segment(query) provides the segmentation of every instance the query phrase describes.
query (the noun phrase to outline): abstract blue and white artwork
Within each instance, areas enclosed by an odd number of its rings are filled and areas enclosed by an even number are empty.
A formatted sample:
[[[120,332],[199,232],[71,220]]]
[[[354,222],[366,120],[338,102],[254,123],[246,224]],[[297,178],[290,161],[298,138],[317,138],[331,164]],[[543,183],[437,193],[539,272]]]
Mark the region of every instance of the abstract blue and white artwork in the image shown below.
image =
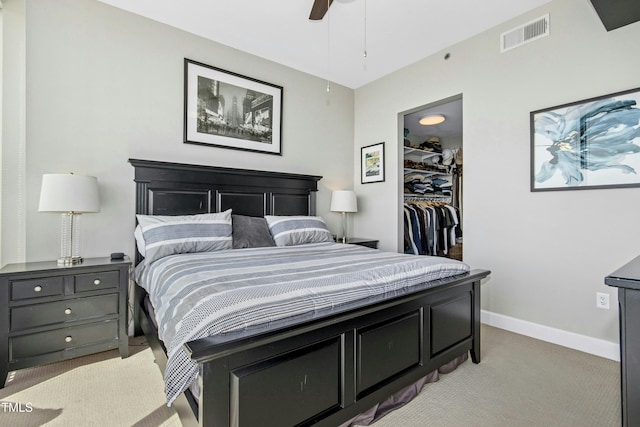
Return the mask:
[[[584,189],[589,188],[631,187],[640,186],[640,88],[537,111],[531,112],[531,191]]]

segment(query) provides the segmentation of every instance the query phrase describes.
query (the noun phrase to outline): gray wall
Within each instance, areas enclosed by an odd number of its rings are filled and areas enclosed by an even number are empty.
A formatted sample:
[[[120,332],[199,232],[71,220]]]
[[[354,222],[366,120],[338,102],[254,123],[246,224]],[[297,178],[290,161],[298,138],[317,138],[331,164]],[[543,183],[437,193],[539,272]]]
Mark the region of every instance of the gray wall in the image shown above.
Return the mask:
[[[357,90],[355,105],[355,190],[363,202],[355,220],[355,234],[380,238],[382,248],[392,250],[401,248],[401,141],[402,128],[398,121],[398,113],[459,94],[463,94],[464,174],[464,260],[474,267],[490,269],[493,273],[483,287],[483,308],[488,316],[516,327],[542,330],[547,336],[559,333],[564,341],[572,340],[576,334],[593,344],[618,342],[617,292],[603,284],[603,277],[638,254],[640,188],[533,193],[529,191],[530,167],[529,112],[640,86],[638,44],[640,37],[640,22],[607,33],[588,0],[556,0],[542,7]],[[550,12],[550,36],[502,54],[498,50],[500,33],[539,17]],[[379,184],[360,185],[358,160],[360,147],[381,141],[386,141],[387,181]],[[611,310],[596,309],[596,292],[611,293]],[[445,52],[451,52],[451,59],[444,60]],[[615,352],[615,346],[604,346]]]
[[[25,49],[25,31],[24,26],[25,14],[23,1],[19,0],[3,1],[2,18],[3,22],[2,29],[3,34],[2,39],[2,141],[0,158],[2,162],[2,168],[0,216],[2,223],[0,230],[1,243],[0,248],[0,254],[7,254],[14,257],[25,252],[24,187],[24,180],[25,123],[24,110],[26,62],[24,53]]]
[[[5,64],[23,55],[26,59],[26,72],[6,76],[5,85],[16,89],[6,94],[3,145],[3,171],[12,171],[11,177],[17,177],[21,163],[24,170],[24,183],[3,179],[2,263],[55,259],[59,256],[59,214],[37,212],[42,173],[72,173],[95,175],[100,185],[101,213],[83,215],[83,256],[104,256],[116,250],[133,255],[134,199],[133,169],[126,159],[133,158],[323,175],[318,196],[318,210],[335,233],[340,229],[340,215],[329,211],[330,190],[352,188],[353,138],[353,91],[335,84],[327,97],[326,81],[224,46],[95,1],[77,0],[9,0],[6,5],[5,34],[26,34],[22,52],[5,52]],[[184,57],[285,87],[283,97],[283,156],[278,156],[187,144],[183,144],[183,61]],[[9,113],[24,110],[25,124],[10,119]],[[20,157],[20,133],[24,133],[24,161]],[[6,38],[4,46],[16,46],[18,40]],[[14,250],[19,241],[24,241],[24,249]],[[23,80],[24,90],[17,88]]]
[[[42,173],[71,171],[98,176],[103,204],[101,213],[84,216],[84,256],[101,256],[120,249],[133,254],[134,197],[133,168],[126,162],[129,157],[323,175],[318,208],[335,232],[340,228],[340,217],[328,211],[330,190],[354,187],[359,197],[359,212],[352,216],[355,235],[380,239],[382,249],[397,250],[401,243],[401,169],[402,113],[462,93],[464,106],[464,257],[471,266],[493,270],[483,287],[483,308],[490,321],[505,321],[508,327],[542,330],[543,339],[557,333],[565,345],[575,337],[592,344],[617,342],[616,291],[603,285],[603,276],[637,255],[640,226],[636,220],[640,199],[640,188],[531,193],[529,189],[529,111],[640,86],[640,58],[636,53],[640,32],[638,23],[607,33],[587,0],[558,0],[446,50],[452,57],[445,62],[444,51],[355,91],[333,85],[329,99],[324,92],[325,81],[93,1],[73,0],[5,0],[2,173],[2,263],[50,259],[58,257],[58,215],[36,212]],[[185,57],[284,86],[284,157],[182,144],[182,64]],[[504,54],[499,54],[499,33],[549,12],[552,35]],[[360,185],[360,147],[386,141],[386,182]],[[611,293],[612,310],[596,309],[595,292]]]

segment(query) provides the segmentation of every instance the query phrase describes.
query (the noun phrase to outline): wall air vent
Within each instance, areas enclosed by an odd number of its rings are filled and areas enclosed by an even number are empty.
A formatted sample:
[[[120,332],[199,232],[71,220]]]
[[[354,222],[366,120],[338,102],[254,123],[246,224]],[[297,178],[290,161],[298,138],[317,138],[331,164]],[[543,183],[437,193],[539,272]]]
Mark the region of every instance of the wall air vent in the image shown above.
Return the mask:
[[[504,52],[527,43],[534,41],[545,36],[549,35],[549,15],[547,14],[518,27],[502,33],[500,37],[500,47],[501,52]]]

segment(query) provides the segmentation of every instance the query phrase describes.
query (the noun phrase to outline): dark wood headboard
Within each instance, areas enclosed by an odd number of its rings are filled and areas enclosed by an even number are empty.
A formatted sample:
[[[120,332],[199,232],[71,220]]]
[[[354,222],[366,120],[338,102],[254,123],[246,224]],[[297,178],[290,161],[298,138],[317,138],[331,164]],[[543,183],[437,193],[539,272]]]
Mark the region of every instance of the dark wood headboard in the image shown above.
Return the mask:
[[[194,165],[134,159],[128,159],[135,169],[134,180],[136,184],[136,214],[153,215],[183,215],[218,212],[232,209],[234,214],[253,216],[276,215],[316,215],[315,193],[318,189],[318,181],[323,177],[317,176]]]
[[[253,216],[276,215],[316,215],[315,194],[318,190],[317,183],[323,177],[317,176],[184,164],[132,159],[128,160],[135,167],[136,197],[136,214],[155,215],[182,215],[221,212],[231,208],[235,214]]]

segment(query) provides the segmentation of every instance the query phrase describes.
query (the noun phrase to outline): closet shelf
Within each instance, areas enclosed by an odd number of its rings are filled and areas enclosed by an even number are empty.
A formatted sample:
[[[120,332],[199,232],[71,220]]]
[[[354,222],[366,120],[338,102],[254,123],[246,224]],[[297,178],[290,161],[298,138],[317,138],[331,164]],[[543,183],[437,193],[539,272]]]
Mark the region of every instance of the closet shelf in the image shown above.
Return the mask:
[[[445,171],[438,171],[421,169],[405,168],[404,169],[404,173],[405,175],[409,173],[420,173],[426,175],[451,175],[451,174]]]
[[[418,148],[408,147],[404,146],[404,154],[405,156],[409,154],[418,156],[422,159],[420,160],[423,161],[432,157],[436,156],[441,155],[441,153],[419,149]]]

